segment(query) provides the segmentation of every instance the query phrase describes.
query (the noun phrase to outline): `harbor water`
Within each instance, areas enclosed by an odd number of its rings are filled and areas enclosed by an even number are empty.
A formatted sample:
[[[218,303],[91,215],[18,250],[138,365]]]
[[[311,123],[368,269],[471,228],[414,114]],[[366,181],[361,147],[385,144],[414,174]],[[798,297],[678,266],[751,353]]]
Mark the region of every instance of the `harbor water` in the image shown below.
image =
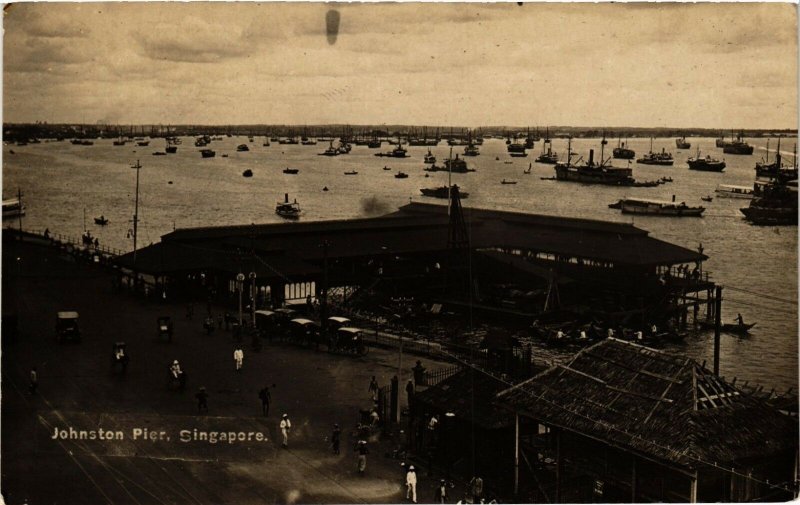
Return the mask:
[[[138,245],[145,246],[176,228],[241,224],[286,222],[274,213],[275,204],[288,193],[290,200],[297,199],[303,211],[301,221],[356,218],[388,213],[411,201],[445,204],[444,200],[422,197],[419,189],[444,185],[448,178],[447,172],[424,173],[423,157],[428,147],[408,147],[409,158],[401,159],[373,156],[394,148],[386,143],[379,149],[353,145],[351,153],[334,157],[319,156],[329,145],[263,145],[265,138],[257,135],[251,143],[247,137],[226,137],[207,146],[217,151],[215,158],[201,158],[192,138],[184,137],[175,154],[152,156],[166,147],[164,139],[152,139],[149,146],[113,146],[111,139],[97,139],[92,146],[71,145],[68,141],[3,146],[3,198],[14,198],[20,188],[26,208],[23,228],[79,237],[87,229],[105,246],[131,251],[133,245],[131,237],[136,175],[131,165],[141,162]],[[755,177],[754,164],[766,155],[766,139],[747,139],[756,148],[752,156],[725,155],[712,138],[689,138],[691,149],[676,151],[674,138],[654,140],[653,151],[667,150],[675,155],[675,166],[654,166],[631,163],[635,179],[642,181],[671,177],[673,182],[651,188],[610,187],[542,180],[554,176],[554,166],[534,163],[543,143],[538,141],[527,158],[510,158],[503,139],[486,139],[479,156],[466,159],[475,172],[452,175],[452,181],[470,194],[463,202],[467,219],[471,207],[633,223],[660,239],[693,249],[701,247],[710,258],[703,267],[723,289],[723,320],[731,323],[739,312],[747,322],[757,322],[749,338],[721,337],[721,374],[784,390],[796,386],[798,374],[797,254],[797,227],[765,227],[748,225],[739,211],[749,200],[717,198],[713,190],[720,184],[752,186]],[[607,206],[624,197],[670,200],[707,207],[703,218],[631,217]],[[676,350],[697,359],[713,361],[713,332],[690,335]],[[723,173],[689,171],[685,159],[696,154],[698,146],[701,154],[725,159],[727,167]],[[600,139],[574,139],[572,150],[587,160],[591,148],[600,157]],[[650,139],[630,139],[629,145],[639,156],[650,150]],[[451,148],[443,141],[431,150],[441,167]],[[796,139],[782,139],[781,150],[788,165]],[[551,147],[565,159],[567,140],[554,139]],[[93,218],[102,216],[109,220],[108,226],[95,226]],[[610,157],[617,140],[609,140],[604,156]],[[296,176],[282,173],[286,167],[300,169]],[[393,177],[401,169],[410,176],[404,180]],[[248,144],[249,152],[236,152],[238,144]],[[454,146],[452,152],[462,155],[465,146]],[[626,160],[611,160],[615,166],[627,166]],[[253,170],[251,179],[241,176],[245,169]],[[770,161],[778,141],[772,138]],[[17,221],[5,220],[3,226],[17,226]],[[714,197],[712,202],[700,201],[706,195]],[[518,184],[501,184],[504,179]]]

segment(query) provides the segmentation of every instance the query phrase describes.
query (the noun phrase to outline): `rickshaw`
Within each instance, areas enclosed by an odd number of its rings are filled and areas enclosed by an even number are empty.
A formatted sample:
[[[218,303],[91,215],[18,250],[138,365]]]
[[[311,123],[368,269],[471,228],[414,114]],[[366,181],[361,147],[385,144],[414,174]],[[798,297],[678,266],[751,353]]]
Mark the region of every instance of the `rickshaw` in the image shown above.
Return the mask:
[[[273,311],[265,310],[257,310],[255,313],[255,326],[258,333],[262,338],[266,336],[271,342],[273,334],[275,331],[275,314]]]
[[[274,314],[274,330],[277,336],[282,339],[287,339],[290,335],[290,326],[289,322],[297,316],[296,311],[285,307],[281,308],[275,309]]]
[[[335,352],[341,352],[363,356],[367,354],[369,350],[363,339],[362,330],[358,328],[344,326],[338,329],[335,341],[331,350]]]
[[[172,340],[173,330],[173,323],[170,316],[162,316],[157,318],[158,338],[166,337],[169,342],[173,341]]]
[[[75,311],[63,311],[57,313],[56,328],[57,341],[61,342],[68,340],[80,341],[81,337],[78,324],[79,314]]]
[[[309,319],[301,318],[297,318],[290,320],[290,331],[289,338],[295,343],[310,347],[313,343],[318,349],[319,345],[320,329],[319,324]]]
[[[327,318],[327,328],[329,332],[336,332],[340,328],[348,325],[352,321],[345,317],[336,316],[332,316]]]
[[[126,372],[129,361],[129,355],[127,351],[127,344],[124,342],[115,342],[113,346],[112,355],[112,370],[118,365],[120,365],[122,373]]]

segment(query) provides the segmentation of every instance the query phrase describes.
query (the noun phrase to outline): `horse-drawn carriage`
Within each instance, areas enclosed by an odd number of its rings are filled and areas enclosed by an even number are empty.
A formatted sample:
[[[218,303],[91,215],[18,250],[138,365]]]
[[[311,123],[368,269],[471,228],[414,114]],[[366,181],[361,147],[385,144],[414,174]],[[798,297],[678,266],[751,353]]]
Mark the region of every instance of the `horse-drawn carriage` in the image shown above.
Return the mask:
[[[289,321],[290,323],[289,339],[294,343],[309,347],[313,345],[317,348],[319,348],[320,340],[320,328],[319,324],[311,320],[303,318],[296,318]]]
[[[111,364],[112,370],[116,369],[118,365],[122,373],[126,372],[130,357],[127,350],[127,344],[124,342],[115,342],[112,351]]]
[[[62,311],[57,313],[56,325],[55,327],[57,340],[61,342],[68,340],[80,341],[81,335],[78,323],[79,316],[78,312],[72,311]]]
[[[165,338],[170,342],[172,341],[173,331],[173,323],[170,316],[162,316],[157,318],[157,330],[159,339]]]
[[[363,330],[357,328],[344,326],[339,328],[333,333],[331,333],[331,338],[329,342],[329,352],[334,352],[364,356],[370,351],[363,338]]]

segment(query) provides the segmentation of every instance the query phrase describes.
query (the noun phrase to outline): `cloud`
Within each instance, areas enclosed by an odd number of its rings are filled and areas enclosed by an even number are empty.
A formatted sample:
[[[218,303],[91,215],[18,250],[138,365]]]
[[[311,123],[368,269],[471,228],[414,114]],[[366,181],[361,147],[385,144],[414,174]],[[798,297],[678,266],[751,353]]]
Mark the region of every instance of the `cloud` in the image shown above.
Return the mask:
[[[19,30],[32,37],[51,38],[81,38],[88,37],[90,33],[89,27],[80,20],[77,16],[65,15],[65,10],[74,11],[74,6],[49,6],[47,10],[41,9],[34,9],[31,5],[21,4],[10,4],[5,12],[5,28],[12,31]]]
[[[92,52],[83,51],[74,46],[62,44],[49,39],[29,39],[26,44],[5,45],[5,59],[4,70],[24,72],[51,71],[49,70],[63,71],[65,65],[71,65],[85,63],[92,60]]]
[[[210,23],[195,17],[183,17],[178,25],[165,23],[159,23],[146,31],[136,32],[133,36],[139,45],[143,56],[155,60],[162,60],[178,62],[201,63],[219,62],[227,59],[240,57],[248,53],[250,47],[243,38],[241,29]]]

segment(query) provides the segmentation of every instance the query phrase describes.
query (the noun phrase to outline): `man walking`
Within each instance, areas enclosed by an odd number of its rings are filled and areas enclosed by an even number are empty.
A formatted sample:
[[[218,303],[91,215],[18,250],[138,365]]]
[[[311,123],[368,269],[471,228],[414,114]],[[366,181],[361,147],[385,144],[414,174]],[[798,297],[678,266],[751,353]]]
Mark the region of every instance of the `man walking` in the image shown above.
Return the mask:
[[[372,378],[369,385],[368,391],[370,394],[373,402],[376,402],[378,399],[378,392],[379,388],[378,383],[375,376],[372,376]]]
[[[262,412],[264,416],[269,416],[269,409],[271,398],[271,394],[268,386],[264,386],[264,388],[259,391],[259,399],[261,400],[262,408]]]
[[[207,403],[208,395],[205,387],[200,387],[199,391],[195,395],[197,399],[198,403],[198,412],[205,411],[207,414],[208,410],[208,405]]]
[[[369,452],[366,440],[360,439],[355,449],[358,458],[358,462],[357,466],[359,475],[363,476],[366,468],[367,459],[367,455]]]
[[[36,367],[32,367],[29,377],[30,381],[29,388],[30,394],[36,394],[36,390],[38,386],[38,375]]]
[[[235,367],[236,371],[240,371],[242,368],[244,355],[242,350],[241,347],[237,347],[234,352]]]
[[[280,423],[280,428],[283,440],[282,445],[283,448],[288,448],[288,440],[289,432],[291,428],[291,423],[289,419],[288,414],[283,414],[282,419]]]
[[[407,490],[406,499],[411,499],[413,503],[417,503],[417,496],[416,492],[417,478],[414,466],[412,464],[408,469],[406,476],[406,484]]]
[[[407,404],[410,410],[411,406],[412,408],[413,399],[415,392],[415,387],[413,382],[412,379],[409,379],[405,388],[407,395]]]
[[[331,437],[333,453],[336,455],[340,455],[340,450],[341,430],[338,424],[334,424],[334,425]]]

